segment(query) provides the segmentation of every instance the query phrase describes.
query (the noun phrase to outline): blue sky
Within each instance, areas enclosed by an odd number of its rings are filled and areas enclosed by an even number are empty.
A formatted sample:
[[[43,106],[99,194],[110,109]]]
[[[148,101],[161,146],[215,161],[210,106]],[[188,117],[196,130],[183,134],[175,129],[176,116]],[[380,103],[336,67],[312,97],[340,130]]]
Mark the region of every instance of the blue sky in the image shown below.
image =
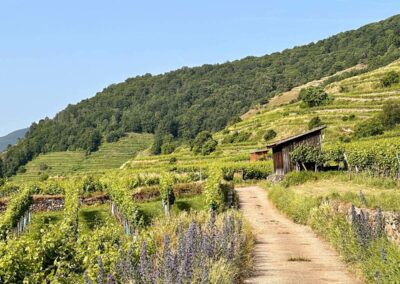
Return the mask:
[[[209,0],[195,1],[139,1],[101,0],[37,1],[0,0],[0,136],[17,129],[29,126],[33,122],[45,117],[51,117],[70,103],[76,103],[95,94],[111,83],[123,81],[127,78],[146,73],[156,74],[184,66],[194,66],[206,63],[214,63],[237,59],[250,55],[262,55],[318,40],[339,32],[357,28],[365,24],[384,19],[400,12],[398,1],[355,0],[305,1],[292,0],[262,1]]]

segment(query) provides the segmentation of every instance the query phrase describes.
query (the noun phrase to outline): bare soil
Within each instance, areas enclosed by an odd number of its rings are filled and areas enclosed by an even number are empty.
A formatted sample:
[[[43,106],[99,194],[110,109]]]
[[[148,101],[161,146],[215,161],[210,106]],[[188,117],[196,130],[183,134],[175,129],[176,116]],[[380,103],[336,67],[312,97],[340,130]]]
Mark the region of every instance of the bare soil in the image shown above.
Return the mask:
[[[360,283],[354,276],[347,271],[345,264],[341,262],[336,252],[326,243],[320,239],[306,226],[297,224],[278,212],[278,211],[268,199],[266,191],[260,187],[254,186],[236,188],[239,195],[240,205],[241,210],[246,218],[251,224],[255,237],[254,270],[253,276],[244,282],[247,283]]]

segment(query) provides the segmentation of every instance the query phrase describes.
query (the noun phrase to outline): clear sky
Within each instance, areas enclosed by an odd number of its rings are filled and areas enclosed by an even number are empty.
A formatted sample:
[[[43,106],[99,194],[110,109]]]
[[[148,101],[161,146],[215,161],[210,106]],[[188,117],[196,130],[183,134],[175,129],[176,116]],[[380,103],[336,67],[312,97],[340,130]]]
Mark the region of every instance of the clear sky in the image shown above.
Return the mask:
[[[399,0],[315,0],[237,1],[233,0],[169,1],[72,0],[58,1],[0,0],[0,136],[17,129],[27,127],[33,122],[45,117],[52,117],[67,105],[92,96],[111,83],[123,81],[127,78],[146,73],[157,74],[184,66],[194,66],[206,63],[215,63],[238,59],[250,55],[261,55],[322,39],[339,32],[357,28],[365,24],[387,18],[400,12]]]

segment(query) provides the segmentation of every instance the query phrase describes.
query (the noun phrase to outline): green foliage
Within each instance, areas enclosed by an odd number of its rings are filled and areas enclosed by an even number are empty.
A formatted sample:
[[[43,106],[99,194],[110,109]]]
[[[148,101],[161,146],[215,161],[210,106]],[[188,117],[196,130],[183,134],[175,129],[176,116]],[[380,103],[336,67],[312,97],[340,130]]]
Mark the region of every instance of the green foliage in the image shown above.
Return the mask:
[[[398,28],[400,16],[396,16],[383,21],[365,26],[355,31],[344,33],[307,45],[260,57],[250,57],[222,64],[208,65],[192,68],[185,68],[155,76],[148,74],[128,79],[122,83],[110,85],[94,97],[83,101],[75,105],[70,105],[53,119],[44,119],[32,125],[26,138],[2,154],[4,162],[4,176],[14,175],[18,168],[42,153],[79,149],[91,151],[97,149],[102,137],[107,138],[113,131],[132,132],[160,133],[161,138],[166,134],[170,134],[186,143],[203,130],[213,132],[223,129],[228,122],[244,113],[256,102],[292,88],[354,66],[358,63],[368,64],[369,71],[382,66],[398,58],[400,54]],[[161,153],[161,144],[156,150]]]
[[[208,178],[207,178],[204,191],[206,200],[206,203],[209,208],[213,210],[222,210],[224,207],[224,195],[221,188],[223,179],[223,176],[221,168],[217,166],[212,166],[209,170]]]
[[[103,190],[105,191],[112,201],[113,201],[129,223],[133,227],[137,226],[140,222],[139,215],[130,191],[125,187],[121,178],[115,175],[103,176],[100,180],[103,186]]]
[[[207,131],[203,131],[198,134],[192,143],[192,149],[193,153],[197,154],[208,155],[214,151],[215,151],[216,147],[218,143],[213,138],[211,133]]]
[[[400,173],[400,145],[399,138],[386,138],[388,139],[383,139],[368,141],[360,141],[352,143],[340,144],[334,145],[327,149],[329,151],[345,153],[349,164],[349,168],[351,171],[366,172],[372,175],[397,178]]]
[[[244,142],[248,140],[251,135],[252,134],[244,131],[241,132],[235,131],[232,134],[228,135],[226,135],[222,141],[223,144],[236,143]]]
[[[316,207],[320,204],[321,200],[320,199],[298,194],[291,190],[280,186],[273,186],[269,191],[268,197],[274,204],[278,209],[283,211],[291,218],[297,223],[303,224],[307,224],[310,214],[311,209]]]
[[[260,179],[264,179],[273,172],[273,167],[270,161],[265,162],[265,161],[250,162],[246,161],[247,162],[239,162],[223,163],[221,166],[223,174],[224,179],[228,181],[232,181],[235,174],[240,174],[244,181],[245,180]]]
[[[282,180],[282,185],[286,188],[290,187],[291,186],[303,184],[310,181],[316,181],[321,177],[321,173],[316,173],[311,171],[307,171],[305,172],[291,172],[285,175],[285,177],[283,181]]]
[[[175,202],[175,197],[173,189],[174,181],[174,180],[173,176],[169,173],[163,173],[160,177],[159,189],[161,197],[165,210],[169,212],[171,207]]]
[[[123,130],[119,129],[120,130],[112,131],[107,135],[106,140],[108,143],[117,142],[120,138],[125,136],[125,132],[124,134]]]
[[[324,90],[322,87],[310,87],[303,89],[300,91],[299,98],[309,107],[314,107],[328,104],[332,99]]]
[[[94,177],[92,176],[84,176],[82,182],[82,189],[83,193],[98,192],[103,190],[103,187],[100,181]]]
[[[264,134],[263,138],[265,142],[266,140],[266,142],[270,140],[271,140],[277,136],[277,134],[275,130],[271,129],[270,129]]]
[[[385,127],[390,129],[399,124],[400,124],[400,101],[389,101],[384,104],[382,112],[380,117],[382,121],[382,123]]]
[[[45,171],[50,167],[45,163],[41,163],[39,166],[40,171]]]
[[[383,87],[390,87],[391,85],[399,83],[400,79],[400,75],[396,72],[392,71],[390,71],[381,79],[381,83]]]
[[[32,203],[32,196],[36,191],[36,187],[28,187],[20,192],[19,194],[15,195],[12,199],[8,204],[7,209],[4,215],[1,219],[0,224],[0,239],[5,239],[10,232],[12,228],[16,226],[19,219],[29,208]]]
[[[324,125],[324,124],[318,116],[315,117],[314,117],[309,121],[308,125],[308,129],[311,130],[317,127]]]
[[[384,128],[381,121],[377,118],[375,117],[359,123],[356,126],[354,134],[357,138],[367,137],[380,135],[384,133]]]
[[[317,147],[313,145],[304,144],[300,144],[302,145],[297,146],[294,150],[290,152],[290,156],[293,162],[295,162],[298,166],[300,170],[300,165],[305,164],[315,164],[316,167],[321,166],[325,163],[326,159],[326,158],[320,147]]]

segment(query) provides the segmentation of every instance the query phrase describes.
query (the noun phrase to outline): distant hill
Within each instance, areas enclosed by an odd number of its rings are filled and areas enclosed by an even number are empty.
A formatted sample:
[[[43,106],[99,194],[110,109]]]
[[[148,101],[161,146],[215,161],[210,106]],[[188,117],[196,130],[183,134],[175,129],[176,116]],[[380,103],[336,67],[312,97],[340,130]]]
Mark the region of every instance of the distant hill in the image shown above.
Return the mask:
[[[259,57],[252,56],[231,62],[190,68],[186,67],[156,76],[149,74],[128,79],[122,83],[111,85],[91,98],[74,105],[70,105],[53,119],[45,119],[31,126],[28,137],[13,147],[3,155],[3,175],[9,176],[15,174],[18,168],[42,153],[81,149],[90,152],[96,151],[104,141],[116,141],[124,132],[155,133],[153,152],[158,153],[178,143],[191,141],[200,131],[206,130],[214,132],[223,129],[227,124],[240,120],[240,116],[258,103],[265,103],[275,95],[311,81],[319,79],[360,64],[365,64],[370,71],[400,58],[400,14],[383,21],[367,25],[356,30],[341,33],[320,41]]]
[[[29,129],[30,128],[24,128],[26,129],[21,129],[8,134],[2,137],[0,137],[0,152],[1,152],[6,149],[8,145],[14,145],[19,140],[17,139],[23,138]]]

